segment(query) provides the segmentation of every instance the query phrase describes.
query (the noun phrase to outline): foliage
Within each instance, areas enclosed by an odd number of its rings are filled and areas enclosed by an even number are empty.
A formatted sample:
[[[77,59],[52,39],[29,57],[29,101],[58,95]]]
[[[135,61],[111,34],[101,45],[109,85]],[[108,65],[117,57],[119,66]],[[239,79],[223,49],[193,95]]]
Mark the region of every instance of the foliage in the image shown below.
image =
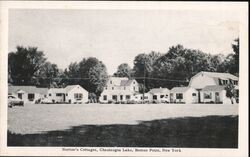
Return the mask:
[[[37,78],[36,81],[36,85],[46,87],[57,87],[57,82],[59,75],[59,70],[56,64],[53,64],[49,62],[44,62],[46,63],[42,65],[36,73]]]
[[[152,51],[148,54],[144,53],[138,54],[134,59],[134,65],[132,69],[130,67],[126,62],[118,66],[117,70],[113,75],[117,77],[122,77],[135,78],[139,84],[141,92],[145,90],[145,92],[153,88],[163,87],[170,88],[177,86],[187,86],[190,78],[201,71],[220,72],[228,72],[238,76],[239,72],[239,38],[237,38],[232,45],[232,48],[235,53],[225,56],[221,54],[213,55],[203,52],[201,50],[185,48],[184,46],[179,44],[174,46],[169,47],[168,51],[162,54],[158,52]],[[27,47],[18,46],[16,52],[10,52],[8,56],[8,83],[14,85],[35,85],[45,87],[63,87],[74,84],[78,84],[90,92],[99,96],[106,84],[108,76],[106,66],[99,60],[93,57],[87,58],[83,58],[79,63],[73,62],[64,70],[59,69],[56,64],[51,63],[47,61],[42,51],[38,51],[37,47]]]
[[[226,92],[226,96],[230,98],[233,105],[234,102],[233,99],[237,98],[236,97],[236,93],[235,86],[232,84],[227,84],[225,87]]]
[[[133,72],[131,68],[127,63],[122,63],[124,64],[120,64],[118,67],[117,72],[114,73],[114,76],[117,77],[126,77],[131,78],[131,77],[133,74]]]
[[[91,57],[86,59],[84,58],[78,63],[75,62],[70,64],[68,68],[68,69],[65,70],[66,79],[64,79],[64,83],[67,84],[79,84],[89,92],[94,93],[98,95],[102,92],[104,87],[106,84],[108,77],[106,67],[102,62],[97,59],[93,57]]]
[[[8,55],[8,64],[9,80],[12,84],[17,85],[36,85],[37,81],[37,73],[39,70],[44,64],[46,60],[42,51],[38,51],[38,47],[28,47],[28,48],[20,46],[17,46],[15,52],[10,52]]]

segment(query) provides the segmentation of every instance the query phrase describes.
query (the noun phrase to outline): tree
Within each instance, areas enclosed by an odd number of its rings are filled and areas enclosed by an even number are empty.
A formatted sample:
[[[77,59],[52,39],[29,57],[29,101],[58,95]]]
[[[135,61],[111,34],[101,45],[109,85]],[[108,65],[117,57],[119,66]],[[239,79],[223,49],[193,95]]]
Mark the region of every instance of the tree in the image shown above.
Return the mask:
[[[236,42],[232,44],[233,52],[234,50],[232,65],[230,71],[232,73],[236,75],[240,74],[239,73],[239,45],[240,47],[239,42],[239,38],[238,38],[233,41]]]
[[[79,84],[89,92],[94,93],[98,96],[100,95],[106,85],[106,84],[108,77],[106,66],[100,61],[96,58],[92,57],[85,59],[84,57],[79,63],[75,62],[70,64],[68,68],[64,71],[65,75],[64,82],[66,85],[71,84]]]
[[[137,82],[143,84],[145,84],[145,91],[147,91],[152,88],[154,87],[154,81],[148,78],[151,77],[152,77],[153,67],[154,64],[159,57],[161,57],[161,54],[158,52],[152,51],[151,53],[147,54],[143,53],[136,56],[134,60],[134,65],[133,69],[134,73],[134,77],[136,77]],[[145,81],[144,83],[144,79],[145,77]]]
[[[133,72],[129,65],[126,63],[122,63],[124,64],[119,65],[117,70],[118,71],[114,73],[114,76],[117,77],[126,77],[131,78]]]
[[[226,92],[226,96],[229,98],[230,98],[232,104],[234,104],[234,100],[236,97],[236,92],[235,88],[233,84],[227,84],[225,87]]]
[[[37,78],[36,74],[41,67],[45,63],[46,59],[43,52],[42,51],[38,51],[38,47],[28,47],[28,48],[20,46],[15,47],[18,49],[14,52],[10,52],[8,55],[8,64],[9,80],[11,80],[13,85],[35,85],[36,83]]]
[[[45,62],[36,73],[37,79],[37,83],[35,83],[39,86],[46,87],[57,87],[57,86],[59,82],[57,82],[61,79],[57,78],[61,76],[60,75],[59,70],[56,64],[53,64],[49,62]]]

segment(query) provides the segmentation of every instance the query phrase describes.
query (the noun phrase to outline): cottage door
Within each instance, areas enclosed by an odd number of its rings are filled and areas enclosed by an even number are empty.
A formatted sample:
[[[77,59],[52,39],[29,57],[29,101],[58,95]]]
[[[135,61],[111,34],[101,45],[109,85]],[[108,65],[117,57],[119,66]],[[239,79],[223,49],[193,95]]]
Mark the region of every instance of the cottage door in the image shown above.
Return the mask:
[[[215,102],[218,103],[220,102],[219,92],[215,92]]]
[[[173,93],[170,93],[170,102],[173,103],[174,102],[173,97]]]
[[[18,93],[18,98],[21,99],[22,99],[22,93]]]

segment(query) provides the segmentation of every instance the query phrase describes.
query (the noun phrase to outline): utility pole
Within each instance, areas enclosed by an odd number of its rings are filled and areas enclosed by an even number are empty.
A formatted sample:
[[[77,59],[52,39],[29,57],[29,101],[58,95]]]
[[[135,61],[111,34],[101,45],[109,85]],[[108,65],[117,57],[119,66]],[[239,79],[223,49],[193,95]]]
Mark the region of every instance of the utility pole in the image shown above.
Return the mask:
[[[143,100],[144,102],[145,89],[145,59],[144,62],[144,71],[143,84]]]

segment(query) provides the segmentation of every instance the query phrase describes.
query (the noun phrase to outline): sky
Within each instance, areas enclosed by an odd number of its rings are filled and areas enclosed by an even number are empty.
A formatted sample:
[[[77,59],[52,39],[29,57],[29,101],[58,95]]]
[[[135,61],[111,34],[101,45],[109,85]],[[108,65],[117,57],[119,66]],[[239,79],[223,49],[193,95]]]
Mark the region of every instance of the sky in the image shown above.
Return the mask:
[[[123,63],[127,63],[133,68],[133,61],[135,56],[141,53],[149,53],[152,51],[166,53],[171,46],[181,44],[186,48],[199,49],[206,53],[217,54],[221,53],[226,55],[232,52],[231,44],[235,38],[239,37],[239,14],[236,12],[228,11],[184,10],[90,10],[79,10],[39,9],[12,9],[9,13],[9,52],[15,51],[17,46],[34,46],[43,51],[48,61],[57,64],[59,68],[66,69],[71,62],[78,62],[87,57],[96,57],[106,65],[108,73],[111,75],[116,71],[118,66]]]

